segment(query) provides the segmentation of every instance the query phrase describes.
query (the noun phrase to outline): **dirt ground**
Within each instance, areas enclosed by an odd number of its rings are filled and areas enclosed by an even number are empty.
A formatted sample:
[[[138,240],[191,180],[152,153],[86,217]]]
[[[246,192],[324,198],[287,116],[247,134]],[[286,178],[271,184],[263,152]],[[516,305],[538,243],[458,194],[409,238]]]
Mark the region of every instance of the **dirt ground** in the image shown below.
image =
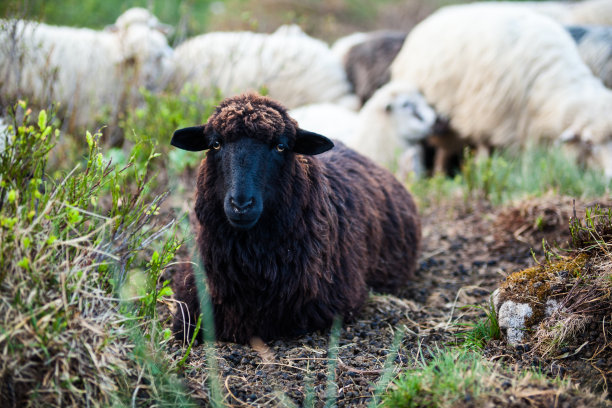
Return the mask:
[[[485,316],[481,309],[462,306],[487,305],[490,294],[508,274],[535,264],[543,255],[542,240],[546,239],[550,244],[566,247],[569,236],[568,221],[575,209],[571,198],[547,197],[523,201],[510,206],[494,208],[484,202],[436,206],[422,210],[423,242],[417,278],[401,297],[372,294],[358,320],[343,325],[339,337],[339,348],[335,379],[338,389],[337,406],[365,406],[369,403],[398,329],[403,327],[405,332],[394,361],[395,373],[414,367],[416,357],[428,358],[431,352],[457,342],[456,333],[465,329],[457,323],[473,322]],[[255,406],[302,405],[309,392],[309,386],[313,387],[318,407],[324,405],[327,387],[329,331],[298,338],[251,346],[217,342],[216,348],[222,391],[231,406]],[[584,335],[589,343],[576,354],[562,359],[543,359],[532,353],[529,344],[511,348],[503,339],[490,342],[483,351],[487,359],[519,370],[534,367],[551,376],[560,375],[599,395],[606,392],[612,381],[612,350],[599,325],[586,329]],[[553,407],[612,406],[611,400],[601,401],[576,390],[559,392],[552,383],[541,385],[510,378],[501,387],[492,389],[477,401],[466,395],[458,406]],[[206,406],[209,396],[205,351],[203,346],[193,348],[185,366],[184,379],[196,400]],[[597,204],[610,207],[612,200],[587,201],[575,202],[576,215],[584,214],[585,207]],[[185,351],[179,343],[172,343],[170,353],[179,359]]]

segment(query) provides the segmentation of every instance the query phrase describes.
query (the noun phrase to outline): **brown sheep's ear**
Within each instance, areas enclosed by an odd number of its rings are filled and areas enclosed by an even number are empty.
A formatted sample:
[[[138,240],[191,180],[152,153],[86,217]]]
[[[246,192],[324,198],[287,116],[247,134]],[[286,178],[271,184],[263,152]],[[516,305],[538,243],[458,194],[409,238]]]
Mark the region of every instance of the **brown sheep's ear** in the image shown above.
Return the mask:
[[[208,138],[204,135],[205,127],[203,126],[194,126],[196,127],[191,127],[179,129],[174,132],[171,142],[171,145],[187,151],[200,151],[209,149]]]
[[[334,147],[334,143],[328,138],[319,134],[301,129],[298,128],[297,131],[295,144],[292,150],[296,153],[307,155],[316,155],[328,151]]]

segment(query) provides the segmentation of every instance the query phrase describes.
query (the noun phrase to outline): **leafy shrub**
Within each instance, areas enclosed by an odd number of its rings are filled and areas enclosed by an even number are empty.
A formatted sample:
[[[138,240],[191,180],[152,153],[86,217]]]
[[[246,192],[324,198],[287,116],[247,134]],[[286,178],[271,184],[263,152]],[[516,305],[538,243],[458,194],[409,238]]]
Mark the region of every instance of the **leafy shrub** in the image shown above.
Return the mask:
[[[194,169],[199,163],[201,157],[180,149],[171,148],[170,142],[173,132],[178,128],[205,123],[207,119],[221,99],[220,95],[207,99],[202,99],[196,89],[191,87],[187,87],[177,95],[173,94],[153,94],[143,88],[141,92],[144,98],[144,103],[142,107],[129,112],[122,126],[125,132],[127,140],[138,145],[148,144],[149,148],[144,148],[137,157],[136,162],[146,161],[147,156],[151,150],[159,151],[165,160],[157,166],[165,166],[170,176],[178,175],[186,169]]]
[[[30,110],[21,102],[15,111],[21,120],[13,119],[6,148],[0,155],[0,406],[105,406],[117,403],[178,400],[187,405],[169,365],[161,361],[155,351],[166,338],[155,322],[155,302],[171,292],[158,279],[180,244],[172,232],[172,220],[161,228],[156,221],[164,195],[146,202],[143,194],[148,184],[148,165],[153,155],[141,167],[135,166],[133,155],[124,167],[114,166],[99,149],[96,135],[86,134],[88,153],[85,162],[59,178],[51,177],[46,170],[46,160],[60,132],[50,126],[46,111],[41,111],[35,124],[30,123]],[[137,181],[132,186],[125,182],[129,176]]]

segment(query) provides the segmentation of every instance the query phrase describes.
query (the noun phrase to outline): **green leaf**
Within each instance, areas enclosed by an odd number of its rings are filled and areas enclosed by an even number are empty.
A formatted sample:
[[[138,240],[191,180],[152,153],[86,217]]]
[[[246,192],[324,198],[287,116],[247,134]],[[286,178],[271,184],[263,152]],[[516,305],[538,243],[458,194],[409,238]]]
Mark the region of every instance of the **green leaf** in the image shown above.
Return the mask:
[[[46,128],[47,120],[47,115],[45,110],[41,110],[38,117],[38,125],[40,130],[42,131]]]
[[[152,253],[151,264],[155,264],[159,262],[159,253],[156,251],[154,251],[153,255]]]
[[[90,149],[92,149],[93,143],[93,137],[89,131],[86,131],[86,140]]]
[[[170,329],[169,328],[165,328],[167,329],[164,329],[163,334],[164,339],[167,340],[172,336],[172,333]]]
[[[158,293],[158,298],[160,298],[164,296],[168,296],[169,297],[173,295],[173,292],[171,288],[166,286],[167,287],[163,287]]]
[[[74,209],[70,209],[67,220],[69,224],[75,224],[83,220],[83,216],[80,214],[78,210]]]
[[[30,263],[30,262],[29,258],[25,257],[24,256],[18,264],[18,266],[19,266],[25,269],[29,269]]]
[[[44,130],[41,135],[41,137],[43,140],[47,138],[47,136],[51,133],[52,129],[50,126],[47,126]]]

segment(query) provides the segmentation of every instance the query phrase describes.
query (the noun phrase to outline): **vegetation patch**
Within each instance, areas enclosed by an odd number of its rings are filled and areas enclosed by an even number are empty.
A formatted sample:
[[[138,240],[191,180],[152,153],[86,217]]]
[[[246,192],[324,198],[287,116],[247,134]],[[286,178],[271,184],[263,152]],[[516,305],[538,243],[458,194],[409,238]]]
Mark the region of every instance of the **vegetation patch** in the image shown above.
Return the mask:
[[[421,206],[437,205],[449,199],[463,199],[464,205],[469,206],[473,203],[483,199],[495,205],[506,204],[531,197],[554,196],[568,196],[576,198],[607,196],[612,189],[612,181],[606,179],[603,172],[584,168],[571,159],[559,148],[530,147],[519,155],[514,151],[501,149],[494,152],[489,158],[479,158],[466,149],[459,172],[452,178],[437,175],[426,178],[416,178],[407,181],[408,188],[413,191]],[[542,212],[536,215],[541,217],[539,221],[534,223],[535,228],[545,230],[550,228],[556,220],[553,213]]]
[[[89,148],[87,156],[68,173],[55,179],[46,169],[47,158],[59,134],[45,111],[41,111],[37,120],[30,120],[31,111],[21,102],[12,113],[19,119],[13,119],[6,148],[0,154],[0,327],[0,405],[4,407],[40,406],[100,406],[170,400],[187,403],[170,365],[159,357],[157,350],[168,337],[155,320],[155,304],[170,294],[169,288],[158,279],[179,245],[170,232],[173,224],[157,225],[156,220],[163,195],[146,202],[143,192],[147,189],[147,166],[137,168],[131,159],[125,167],[115,167],[98,149],[98,135],[87,134],[85,140]],[[125,183],[130,176],[134,183]]]
[[[582,268],[576,269],[570,279],[571,285],[560,300],[558,309],[550,316],[541,322],[535,333],[535,350],[545,355],[551,355],[563,358],[568,357],[571,352],[562,353],[561,349],[568,345],[574,346],[573,354],[579,353],[580,347],[586,345],[590,340],[583,337],[588,325],[600,329],[603,337],[599,343],[595,345],[597,349],[592,358],[598,358],[612,355],[612,330],[608,320],[612,314],[612,211],[596,207],[589,210],[583,220],[572,219],[570,226],[574,250],[579,254],[576,258],[582,258],[586,260]],[[606,374],[602,372],[605,385],[607,386]]]
[[[435,350],[430,361],[420,360],[416,363],[416,367],[405,372],[397,379],[383,401],[383,407],[468,407],[491,406],[548,406],[569,401],[579,392],[570,382],[557,379],[551,382],[537,370],[526,370],[519,373],[510,368],[486,360],[480,353],[459,349]],[[589,395],[588,399],[594,404],[605,404]]]
[[[570,219],[570,230],[572,249],[568,256],[561,256],[549,251],[543,263],[509,275],[496,294],[496,307],[502,320],[502,306],[507,300],[530,306],[532,313],[525,319],[523,329],[529,335],[530,354],[559,361],[575,358],[585,360],[602,375],[595,386],[604,390],[609,388],[610,357],[612,353],[612,330],[608,321],[612,313],[612,210],[597,207],[587,208],[583,219],[575,218]]]
[[[513,300],[522,303],[528,303],[534,306],[543,306],[547,299],[553,295],[553,289],[559,289],[568,278],[579,276],[586,263],[588,257],[584,254],[579,254],[574,257],[569,257],[555,261],[546,261],[545,263],[511,274],[499,288],[506,295],[499,300],[502,302],[507,299]]]
[[[466,306],[466,308],[473,308],[481,310],[484,312],[485,316],[475,322],[463,323],[464,324],[458,323],[458,325],[467,329],[457,333],[457,337],[460,342],[462,347],[472,350],[481,350],[490,340],[497,340],[501,338],[501,334],[498,319],[491,301],[487,307],[472,305]]]

